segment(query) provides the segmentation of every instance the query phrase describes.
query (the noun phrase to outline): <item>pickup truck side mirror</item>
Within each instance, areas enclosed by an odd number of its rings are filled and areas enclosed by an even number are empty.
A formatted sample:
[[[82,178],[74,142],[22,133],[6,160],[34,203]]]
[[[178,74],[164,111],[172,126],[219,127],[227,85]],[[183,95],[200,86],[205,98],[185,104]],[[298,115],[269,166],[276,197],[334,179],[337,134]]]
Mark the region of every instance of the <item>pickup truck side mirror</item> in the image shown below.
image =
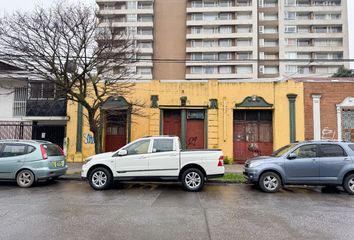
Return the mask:
[[[298,157],[296,153],[290,153],[287,158],[287,159],[292,160],[297,158]]]
[[[121,149],[123,150],[119,150],[117,154],[119,156],[126,156],[128,154],[127,150]]]

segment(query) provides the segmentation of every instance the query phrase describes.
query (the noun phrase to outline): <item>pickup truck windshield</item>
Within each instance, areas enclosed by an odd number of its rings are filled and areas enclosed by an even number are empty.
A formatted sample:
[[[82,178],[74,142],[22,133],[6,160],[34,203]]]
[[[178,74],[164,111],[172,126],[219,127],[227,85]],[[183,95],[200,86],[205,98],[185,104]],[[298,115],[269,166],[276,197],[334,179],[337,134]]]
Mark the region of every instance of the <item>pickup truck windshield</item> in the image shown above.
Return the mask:
[[[279,149],[275,151],[270,155],[273,157],[279,157],[286,153],[288,151],[292,148],[298,144],[290,144],[285,146],[284,146]]]

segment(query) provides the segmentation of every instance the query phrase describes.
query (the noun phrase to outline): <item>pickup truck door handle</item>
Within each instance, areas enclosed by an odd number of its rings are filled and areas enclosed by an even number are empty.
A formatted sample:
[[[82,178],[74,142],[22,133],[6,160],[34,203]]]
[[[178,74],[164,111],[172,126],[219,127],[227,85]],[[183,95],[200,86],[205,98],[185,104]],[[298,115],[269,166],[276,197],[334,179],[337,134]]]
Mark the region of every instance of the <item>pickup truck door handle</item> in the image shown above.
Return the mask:
[[[315,157],[314,159],[312,159],[313,162],[317,162],[316,161]]]
[[[345,156],[344,161],[350,161],[350,158],[346,157]]]
[[[177,156],[177,154],[171,154],[167,156],[173,157]]]
[[[138,158],[140,159],[146,159],[146,157],[145,156],[141,156],[141,157]]]

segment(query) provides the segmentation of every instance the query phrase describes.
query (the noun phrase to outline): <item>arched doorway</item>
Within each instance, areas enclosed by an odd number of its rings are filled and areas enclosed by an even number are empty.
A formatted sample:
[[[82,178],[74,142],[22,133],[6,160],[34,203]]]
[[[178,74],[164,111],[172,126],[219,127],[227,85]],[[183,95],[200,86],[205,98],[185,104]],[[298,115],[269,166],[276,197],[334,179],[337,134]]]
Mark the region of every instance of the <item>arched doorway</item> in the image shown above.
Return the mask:
[[[104,137],[104,148],[106,152],[115,151],[122,147],[129,142],[130,138],[130,124],[131,106],[124,97],[110,97],[102,107],[102,116],[104,119],[105,134]]]

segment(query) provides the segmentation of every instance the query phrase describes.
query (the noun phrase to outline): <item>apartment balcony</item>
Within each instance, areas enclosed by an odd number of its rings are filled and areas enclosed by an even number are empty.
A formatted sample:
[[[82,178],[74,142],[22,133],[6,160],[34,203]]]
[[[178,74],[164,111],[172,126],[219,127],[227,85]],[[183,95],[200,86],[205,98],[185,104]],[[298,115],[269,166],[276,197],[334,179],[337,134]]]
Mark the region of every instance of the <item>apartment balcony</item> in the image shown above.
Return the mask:
[[[104,10],[99,10],[99,15],[119,15],[136,14],[153,14],[154,12],[154,10],[152,9],[102,9]]]
[[[147,54],[153,54],[153,48],[138,48],[138,52],[140,53]]]
[[[153,27],[154,25],[153,21],[144,22],[140,21],[135,21],[133,22],[113,22],[112,25],[114,27]],[[107,24],[107,27],[111,25]]]
[[[286,46],[285,44],[284,49],[285,47],[286,51],[303,52],[320,52],[325,50],[327,52],[337,52],[344,51],[344,50],[343,46],[315,46],[311,45],[305,46]]]
[[[341,25],[343,24],[343,20],[339,19],[298,19],[294,20],[284,20],[284,24],[287,25],[303,25],[307,26],[312,25],[330,25],[328,26],[335,25]]]
[[[250,5],[247,5],[243,6],[238,6],[220,7],[221,6],[215,7],[188,7],[187,9],[187,13],[198,13],[217,12],[225,12],[248,11],[252,11],[253,9],[254,8]]]
[[[223,47],[218,46],[214,47],[187,47],[186,50],[187,53],[204,52],[229,52],[244,51],[252,51],[254,48],[254,46],[237,46]]]
[[[213,60],[207,61],[209,60],[201,61],[195,61],[191,60],[186,62],[186,66],[190,67],[199,66],[241,66],[253,64],[251,59],[231,59],[229,60]]]
[[[316,38],[314,39],[321,38],[331,39],[336,38],[341,38],[343,37],[343,33],[318,33],[312,32],[314,33],[306,32],[303,32],[299,33],[285,33],[284,37],[287,38],[305,38],[309,39]]]
[[[189,73],[191,74],[186,74],[186,79],[191,80],[210,79],[246,79],[255,77],[253,73],[240,73],[222,74],[217,73],[215,74],[193,74]]]
[[[231,19],[229,20],[211,20],[213,21],[207,20],[187,20],[187,26],[207,26],[230,25],[234,25],[242,23],[243,24],[247,24],[251,25],[252,23],[252,19],[239,20],[237,19]]]
[[[190,33],[185,37],[188,39],[213,39],[232,38],[253,38],[255,34],[251,33],[210,33],[200,34]]]
[[[151,74],[136,74],[133,78],[137,80],[151,80],[153,79],[153,75]]]
[[[295,6],[285,7],[286,12],[287,11],[296,12],[325,12],[323,13],[332,12],[339,12],[343,10],[343,6],[315,6],[311,5],[313,6]]]

